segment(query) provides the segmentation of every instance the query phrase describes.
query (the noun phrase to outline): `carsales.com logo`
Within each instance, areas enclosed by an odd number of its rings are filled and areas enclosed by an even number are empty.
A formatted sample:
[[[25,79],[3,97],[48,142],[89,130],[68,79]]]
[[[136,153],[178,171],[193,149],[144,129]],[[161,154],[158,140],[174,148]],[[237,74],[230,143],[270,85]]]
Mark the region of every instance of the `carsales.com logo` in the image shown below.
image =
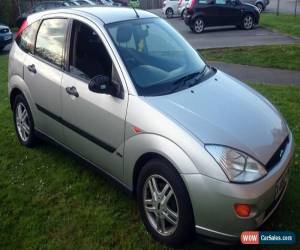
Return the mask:
[[[241,234],[241,243],[244,244],[248,244],[255,245],[259,244],[270,245],[291,245],[296,243],[296,235],[294,232],[288,231],[246,231]]]

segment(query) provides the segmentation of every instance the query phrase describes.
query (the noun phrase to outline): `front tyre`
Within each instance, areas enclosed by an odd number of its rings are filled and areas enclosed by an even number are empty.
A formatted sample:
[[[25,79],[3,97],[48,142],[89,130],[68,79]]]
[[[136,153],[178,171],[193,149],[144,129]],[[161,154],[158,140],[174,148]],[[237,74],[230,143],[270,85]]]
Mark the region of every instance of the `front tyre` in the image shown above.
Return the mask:
[[[194,235],[194,225],[193,212],[189,196],[184,183],[180,176],[171,164],[161,159],[153,159],[146,163],[139,176],[137,184],[137,197],[139,209],[143,222],[147,230],[149,231],[153,238],[169,246],[180,246],[186,242],[190,237]]]
[[[28,104],[24,96],[20,94],[20,95],[16,96],[13,106],[13,116],[16,133],[19,140],[21,144],[27,147],[33,147],[35,144],[37,139],[34,133],[34,124],[31,112]]]
[[[202,18],[198,17],[199,18],[196,18],[193,24],[193,26],[192,30],[196,33],[198,34],[203,32],[205,26],[204,21]]]
[[[248,30],[252,29],[254,25],[254,21],[252,15],[248,15],[250,14],[246,15],[243,19],[242,24],[243,29]]]

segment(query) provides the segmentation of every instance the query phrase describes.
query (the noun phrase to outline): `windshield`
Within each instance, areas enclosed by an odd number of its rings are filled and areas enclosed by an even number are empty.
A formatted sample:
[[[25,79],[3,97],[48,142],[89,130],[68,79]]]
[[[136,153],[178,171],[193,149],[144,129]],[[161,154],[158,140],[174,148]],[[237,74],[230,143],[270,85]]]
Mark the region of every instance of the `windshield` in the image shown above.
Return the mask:
[[[139,19],[122,22],[114,23],[106,25],[108,32],[113,40],[124,63],[131,77],[137,91],[139,95],[148,96],[163,95],[181,90],[182,88],[173,86],[180,80],[192,74],[201,73],[205,68],[205,64],[201,59],[198,54],[172,27],[160,18],[149,18],[147,19]]]

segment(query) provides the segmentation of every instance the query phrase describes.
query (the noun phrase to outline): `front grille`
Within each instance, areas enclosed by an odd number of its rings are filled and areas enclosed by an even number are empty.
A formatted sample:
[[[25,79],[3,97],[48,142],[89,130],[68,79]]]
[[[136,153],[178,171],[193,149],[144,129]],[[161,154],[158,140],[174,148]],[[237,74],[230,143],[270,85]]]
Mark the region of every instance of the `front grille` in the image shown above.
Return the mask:
[[[7,28],[3,28],[5,29],[0,29],[0,33],[5,34],[3,33],[8,33],[9,31],[9,29]]]
[[[285,152],[287,146],[289,142],[289,136],[286,137],[286,138],[280,146],[272,157],[266,165],[266,168],[268,171],[272,169],[275,165],[279,163]]]

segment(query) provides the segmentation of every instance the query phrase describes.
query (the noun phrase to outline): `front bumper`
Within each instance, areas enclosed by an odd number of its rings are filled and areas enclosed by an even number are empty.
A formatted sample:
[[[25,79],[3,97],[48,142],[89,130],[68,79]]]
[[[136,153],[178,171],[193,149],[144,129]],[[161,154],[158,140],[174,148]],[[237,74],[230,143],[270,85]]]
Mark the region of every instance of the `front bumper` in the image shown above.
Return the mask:
[[[228,182],[224,182],[199,174],[192,174],[182,175],[187,187],[193,207],[196,227],[196,232],[202,235],[225,241],[238,241],[242,232],[256,229],[266,221],[276,209],[284,195],[287,188],[288,180],[288,169],[292,162],[294,150],[292,135],[290,135],[290,141],[282,158],[278,164],[272,168],[264,178],[256,182],[248,184],[236,184]],[[250,204],[252,209],[250,216],[246,218],[242,218],[237,216],[234,210],[234,203],[245,204]],[[279,180],[285,180],[285,184],[280,193],[276,194]]]

